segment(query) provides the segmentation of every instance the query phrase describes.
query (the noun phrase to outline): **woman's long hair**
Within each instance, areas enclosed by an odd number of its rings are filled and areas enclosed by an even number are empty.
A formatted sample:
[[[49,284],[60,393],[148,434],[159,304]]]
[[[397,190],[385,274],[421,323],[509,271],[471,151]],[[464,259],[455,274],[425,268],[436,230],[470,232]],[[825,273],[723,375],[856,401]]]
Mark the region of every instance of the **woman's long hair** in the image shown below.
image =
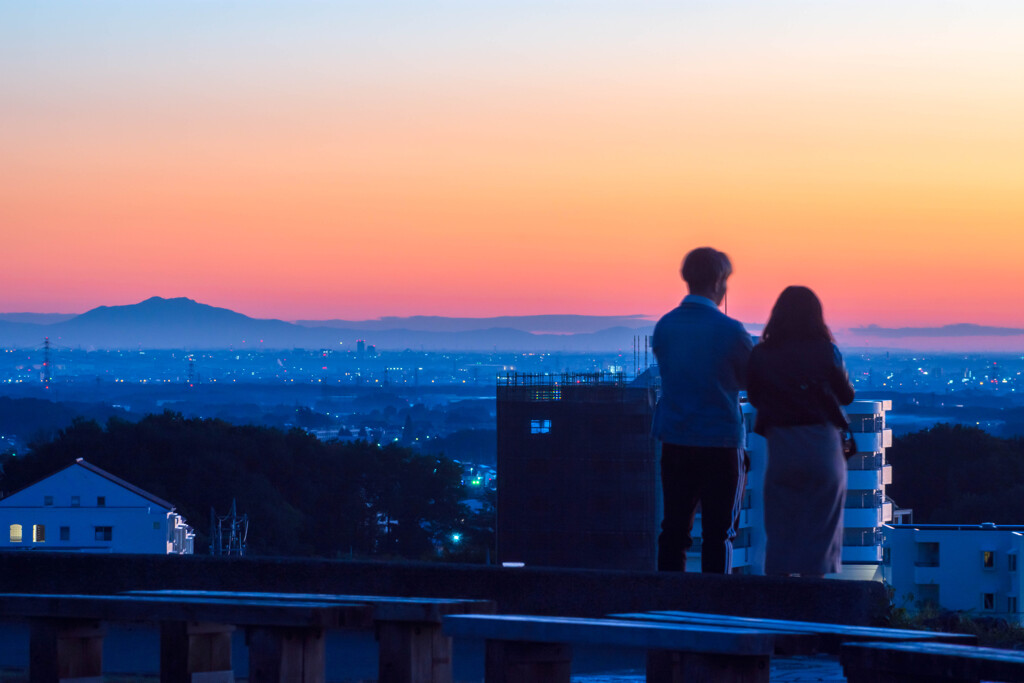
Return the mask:
[[[824,320],[823,309],[820,300],[812,290],[803,286],[789,286],[779,296],[773,308],[769,319],[761,335],[761,341],[769,346],[797,340],[811,340],[834,341],[831,333]]]

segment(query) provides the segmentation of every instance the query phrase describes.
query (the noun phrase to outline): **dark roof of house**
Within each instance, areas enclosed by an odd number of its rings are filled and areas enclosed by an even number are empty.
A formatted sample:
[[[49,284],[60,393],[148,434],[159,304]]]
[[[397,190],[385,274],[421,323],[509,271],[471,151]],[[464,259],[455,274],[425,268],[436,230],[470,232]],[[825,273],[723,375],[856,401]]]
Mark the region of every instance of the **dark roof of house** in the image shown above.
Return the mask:
[[[122,479],[86,461],[82,457],[75,460],[75,464],[83,467],[101,476],[154,503],[155,504],[173,511],[175,509],[174,505],[142,489],[137,487]]]
[[[80,466],[91,472],[100,476],[140,496],[153,503],[170,511],[174,511],[176,506],[120,478],[105,470],[85,461],[83,458],[77,458],[74,463],[52,474],[7,495],[3,498],[8,498],[49,478],[71,467]]]

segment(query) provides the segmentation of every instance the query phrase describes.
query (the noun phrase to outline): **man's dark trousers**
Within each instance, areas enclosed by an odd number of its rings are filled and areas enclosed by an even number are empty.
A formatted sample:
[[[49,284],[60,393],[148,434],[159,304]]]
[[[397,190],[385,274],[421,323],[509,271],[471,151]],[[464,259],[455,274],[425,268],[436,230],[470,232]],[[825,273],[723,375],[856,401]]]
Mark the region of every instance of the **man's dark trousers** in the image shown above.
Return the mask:
[[[691,534],[698,503],[702,512],[702,573],[726,573],[731,571],[732,542],[739,513],[742,496],[742,450],[734,448],[687,446],[663,443],[661,469],[664,513],[658,551],[658,571],[685,571],[685,551],[692,546]]]

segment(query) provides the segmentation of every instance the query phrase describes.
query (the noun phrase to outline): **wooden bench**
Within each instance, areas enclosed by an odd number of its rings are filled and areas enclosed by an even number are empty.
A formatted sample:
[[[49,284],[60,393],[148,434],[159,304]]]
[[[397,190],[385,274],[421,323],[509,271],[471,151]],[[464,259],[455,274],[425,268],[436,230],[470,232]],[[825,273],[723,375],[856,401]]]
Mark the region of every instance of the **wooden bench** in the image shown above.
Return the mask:
[[[931,683],[948,682],[977,683],[981,681],[1024,681],[1024,652],[1011,650],[940,643],[901,643],[864,642],[843,644],[839,657],[848,683]]]
[[[300,604],[305,602],[321,604],[361,604],[371,608],[371,617],[378,641],[379,681],[383,683],[452,683],[452,639],[441,632],[441,621],[445,615],[475,613],[493,614],[495,607],[493,601],[481,600],[353,595],[174,590],[130,591],[126,595],[166,597],[233,599],[252,601],[283,601]]]
[[[102,647],[106,621],[142,621],[161,624],[161,683],[187,683],[195,673],[207,681],[230,680],[230,633],[237,626],[245,626],[249,645],[250,682],[255,683],[322,683],[324,679],[324,630],[334,628],[369,628],[373,623],[370,605],[327,602],[250,601],[234,599],[134,596],[0,594],[0,618],[26,619],[30,624],[29,683],[54,683],[71,680],[83,683],[102,680]]]
[[[791,634],[811,635],[813,639],[801,638],[796,640],[782,636],[776,638],[776,654],[794,655],[815,652],[838,654],[843,643],[871,641],[882,642],[939,642],[973,646],[978,641],[975,635],[860,626],[815,622],[768,619],[679,611],[655,611],[642,613],[614,614],[608,617],[616,619],[627,619],[665,623],[679,623],[723,627],[768,629]],[[811,652],[802,649],[811,646]]]
[[[600,645],[665,652],[671,656],[663,661],[666,666],[647,670],[648,683],[659,683],[679,680],[730,683],[768,683],[770,656],[775,647],[774,638],[783,634],[767,629],[721,628],[682,624],[645,622],[632,620],[566,618],[517,615],[452,615],[443,618],[443,631],[450,636],[485,639],[486,643],[485,679],[487,683],[569,683],[573,644]],[[787,634],[792,638],[800,638],[798,634]]]

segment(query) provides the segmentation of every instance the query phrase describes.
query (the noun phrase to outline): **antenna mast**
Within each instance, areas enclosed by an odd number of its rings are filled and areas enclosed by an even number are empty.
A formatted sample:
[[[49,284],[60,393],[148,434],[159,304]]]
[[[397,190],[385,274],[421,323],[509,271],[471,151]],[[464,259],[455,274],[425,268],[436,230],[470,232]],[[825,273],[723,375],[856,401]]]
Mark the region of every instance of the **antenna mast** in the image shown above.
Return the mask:
[[[44,389],[48,389],[52,379],[51,368],[51,356],[50,354],[51,350],[49,337],[47,336],[44,340],[44,351],[43,374]]]

